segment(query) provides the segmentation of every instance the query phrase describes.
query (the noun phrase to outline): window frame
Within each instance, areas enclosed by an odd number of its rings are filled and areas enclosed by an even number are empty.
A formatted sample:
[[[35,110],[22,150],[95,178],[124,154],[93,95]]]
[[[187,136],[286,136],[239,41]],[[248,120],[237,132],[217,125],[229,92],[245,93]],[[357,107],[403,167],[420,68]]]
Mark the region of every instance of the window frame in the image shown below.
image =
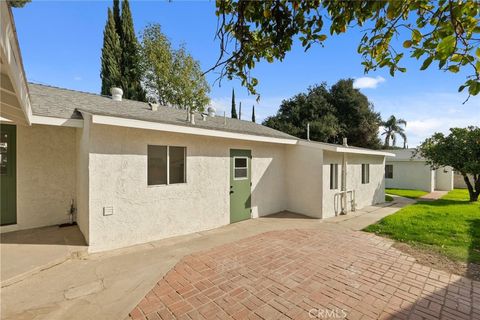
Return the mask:
[[[364,184],[369,184],[370,182],[370,164],[368,163],[363,163],[361,169],[361,175],[362,175],[361,179],[361,183]]]
[[[393,179],[393,164],[386,164],[385,167],[385,179]],[[391,169],[389,172],[387,169],[387,167],[390,167]],[[387,173],[390,173],[390,176],[387,175]]]
[[[147,177],[147,186],[150,187],[157,187],[173,185],[178,185],[185,184],[188,182],[187,177],[187,146],[167,145],[151,144],[147,144],[147,171],[146,169]],[[149,146],[167,147],[166,148],[166,183],[162,184],[150,184],[148,183],[149,179],[148,178],[149,174],[148,159],[149,158],[148,151]],[[170,147],[172,147],[183,148],[184,150],[183,161],[184,159],[184,182],[172,183],[170,183]]]
[[[338,163],[331,163],[330,166],[330,190],[338,190]],[[332,170],[335,175],[334,177],[332,174]]]
[[[249,157],[247,156],[234,156],[233,159],[233,180],[237,181],[242,180],[248,180],[249,178],[249,169],[250,171],[249,164]],[[246,167],[238,167],[238,169],[247,169],[247,173],[245,177],[237,178],[235,174],[235,169],[237,169],[236,164],[236,159],[245,159],[246,161]]]

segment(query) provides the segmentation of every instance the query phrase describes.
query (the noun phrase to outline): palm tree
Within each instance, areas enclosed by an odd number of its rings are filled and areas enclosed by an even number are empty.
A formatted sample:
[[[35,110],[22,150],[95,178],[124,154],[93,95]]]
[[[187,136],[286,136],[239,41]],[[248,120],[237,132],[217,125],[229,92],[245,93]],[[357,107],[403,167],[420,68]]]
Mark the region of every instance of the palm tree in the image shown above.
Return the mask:
[[[401,125],[406,127],[407,123],[404,119],[397,119],[393,114],[386,121],[382,121],[381,124],[384,128],[382,135],[385,135],[385,142],[384,146],[389,148],[390,144],[390,140],[391,138],[394,146],[396,145],[396,135],[398,134],[403,140],[404,144],[404,148],[406,148],[407,138],[405,133],[405,129]]]

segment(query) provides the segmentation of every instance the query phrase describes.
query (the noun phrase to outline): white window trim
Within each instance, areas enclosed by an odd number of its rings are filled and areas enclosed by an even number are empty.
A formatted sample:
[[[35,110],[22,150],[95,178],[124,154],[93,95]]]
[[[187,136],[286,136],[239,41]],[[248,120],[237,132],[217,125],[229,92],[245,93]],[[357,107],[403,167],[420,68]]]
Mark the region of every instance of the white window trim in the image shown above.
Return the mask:
[[[385,167],[385,179],[393,179],[393,164],[386,164]],[[391,168],[391,177],[387,177],[387,166],[390,166]]]
[[[147,144],[147,187],[158,187],[174,185],[178,185],[187,184],[187,147],[185,146],[167,145],[151,144]],[[166,166],[166,184],[148,184],[148,148],[149,146],[153,146],[166,147],[167,151]],[[170,147],[179,147],[184,148],[184,182],[176,183],[170,183]]]
[[[361,165],[361,173],[362,177],[361,182],[363,184],[369,184],[370,182],[370,172],[369,167],[370,169],[370,165],[369,163],[365,163]],[[363,169],[365,166],[365,170]]]
[[[338,163],[331,163],[330,166],[330,186],[330,190],[338,190]],[[332,168],[334,168],[333,172],[334,170],[335,177],[332,176]],[[333,180],[334,184],[333,182],[334,187],[332,189],[332,178],[334,178]]]
[[[237,181],[240,180],[248,180],[249,176],[249,157],[247,156],[236,156],[234,157],[233,158],[233,180]],[[235,165],[235,160],[238,159],[246,159],[246,167],[238,167],[238,169],[247,169],[247,173],[246,177],[238,178],[235,177],[235,169],[237,169],[237,167]]]

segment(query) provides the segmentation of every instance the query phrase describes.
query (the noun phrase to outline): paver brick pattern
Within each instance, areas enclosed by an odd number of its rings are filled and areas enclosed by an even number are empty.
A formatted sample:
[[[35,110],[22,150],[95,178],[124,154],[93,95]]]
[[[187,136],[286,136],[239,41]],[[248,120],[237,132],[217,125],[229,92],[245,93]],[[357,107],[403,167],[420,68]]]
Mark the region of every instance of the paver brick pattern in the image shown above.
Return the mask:
[[[130,313],[131,319],[342,319],[473,319],[480,319],[480,282],[420,265],[410,256],[392,247],[393,241],[363,232],[306,229],[268,232],[185,257],[171,270],[167,273]]]

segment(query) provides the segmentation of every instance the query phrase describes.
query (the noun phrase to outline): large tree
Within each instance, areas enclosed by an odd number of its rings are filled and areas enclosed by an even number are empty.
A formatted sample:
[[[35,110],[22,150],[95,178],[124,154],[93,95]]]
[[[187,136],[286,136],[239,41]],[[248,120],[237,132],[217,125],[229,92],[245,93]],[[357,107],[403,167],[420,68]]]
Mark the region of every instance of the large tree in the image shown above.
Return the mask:
[[[31,2],[31,0],[7,0],[8,3],[13,7],[20,8],[24,7],[27,3]]]
[[[451,166],[455,171],[460,172],[463,176],[469,192],[470,201],[477,201],[480,194],[480,128],[471,126],[467,128],[452,128],[447,136],[441,133],[435,133],[432,137],[428,138],[417,148],[416,153],[425,158],[433,169],[446,166]],[[469,175],[473,176],[473,181],[470,180]]]
[[[386,148],[390,146],[390,140],[392,140],[392,144],[395,148],[396,144],[396,139],[397,133],[401,138],[402,136],[404,148],[406,148],[407,138],[406,133],[405,135],[405,130],[402,125],[406,127],[407,123],[404,119],[398,119],[392,114],[386,121],[382,121],[380,125],[384,127],[382,135],[385,135],[385,139],[384,146]]]
[[[142,75],[141,71],[139,49],[138,41],[137,40],[134,29],[132,16],[128,0],[123,0],[122,4],[121,21],[121,28],[120,41],[122,48],[122,65],[121,63],[122,71],[122,88],[124,92],[124,98],[141,101],[146,101],[146,96],[141,84]]]
[[[341,142],[343,137],[348,138],[348,143],[355,146],[373,148],[379,148],[378,130],[380,119],[379,114],[375,112],[365,96],[353,87],[353,80],[341,80],[329,89],[326,84],[319,85],[308,88],[307,92],[298,94],[290,99],[282,101],[277,115],[268,118],[264,121],[264,125],[280,130],[300,138],[307,138],[307,124],[310,124],[310,140],[337,143]]]
[[[323,45],[328,37],[345,33],[348,29],[363,28],[364,33],[359,42],[358,51],[364,59],[362,63],[366,72],[380,68],[388,68],[392,76],[398,71],[405,72],[406,68],[401,65],[402,58],[407,54],[414,58],[423,60],[421,71],[427,68],[435,61],[439,69],[455,73],[462,69],[470,73],[465,82],[458,90],[468,89],[469,94],[476,95],[480,92],[480,24],[479,20],[480,8],[477,0],[420,0],[398,1],[297,1],[277,0],[260,2],[247,0],[216,0],[218,23],[217,36],[220,40],[220,55],[215,67],[221,67],[221,76],[238,77],[251,93],[256,93],[257,79],[250,76],[250,70],[260,61],[283,60],[297,39],[306,50],[316,43]]]
[[[197,61],[181,47],[177,50],[172,49],[171,44],[167,37],[162,33],[160,25],[156,24],[148,25],[143,31],[141,39],[141,48],[142,66],[144,77],[143,82],[147,92],[147,96],[150,101],[158,102],[163,105],[202,110],[209,102],[208,94],[210,89]]]
[[[102,82],[101,87],[101,95],[110,95],[110,91],[111,87],[116,87],[121,86],[121,49],[119,37],[116,31],[114,17],[110,8],[108,10],[108,16],[104,32],[103,46],[102,50],[101,65],[101,78]]]

